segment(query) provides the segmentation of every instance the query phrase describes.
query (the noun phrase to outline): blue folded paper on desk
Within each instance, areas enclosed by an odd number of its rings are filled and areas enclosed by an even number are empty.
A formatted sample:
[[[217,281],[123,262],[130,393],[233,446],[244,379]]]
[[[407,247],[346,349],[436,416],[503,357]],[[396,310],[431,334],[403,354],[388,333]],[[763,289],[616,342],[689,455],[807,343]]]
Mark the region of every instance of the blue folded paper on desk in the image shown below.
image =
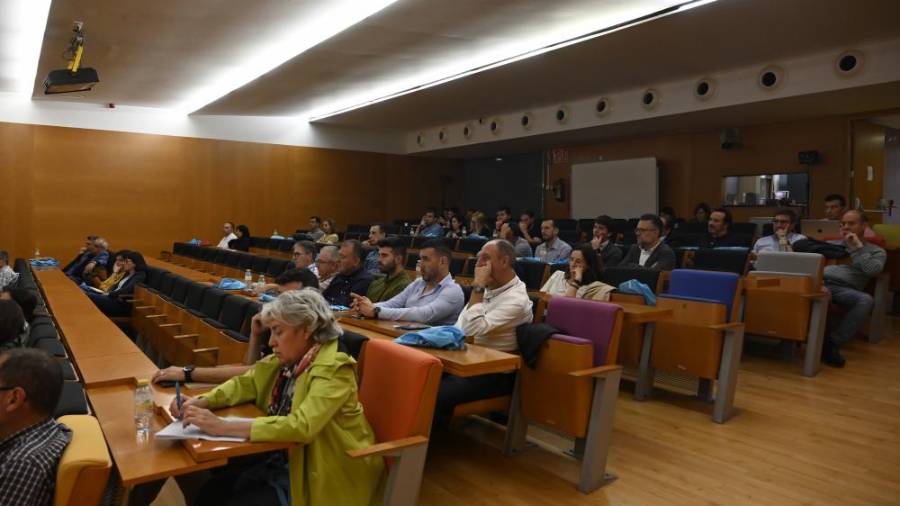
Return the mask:
[[[278,297],[265,293],[261,294],[260,293],[259,300],[262,302],[270,302],[276,299]]]
[[[231,278],[222,278],[216,286],[217,287],[223,290],[242,290],[248,287],[244,282],[239,280]]]
[[[466,349],[465,336],[462,330],[455,326],[437,326],[421,330],[404,334],[396,338],[395,342],[409,346],[453,350],[462,350]]]
[[[194,239],[189,240],[187,244],[194,245],[201,245],[202,243],[200,239],[198,239],[194,238]]]
[[[330,308],[334,311],[346,311],[350,310],[350,307],[342,305],[331,305]]]
[[[45,257],[43,258],[34,258],[29,261],[31,266],[38,267],[58,267],[60,262],[56,259],[51,257]]]

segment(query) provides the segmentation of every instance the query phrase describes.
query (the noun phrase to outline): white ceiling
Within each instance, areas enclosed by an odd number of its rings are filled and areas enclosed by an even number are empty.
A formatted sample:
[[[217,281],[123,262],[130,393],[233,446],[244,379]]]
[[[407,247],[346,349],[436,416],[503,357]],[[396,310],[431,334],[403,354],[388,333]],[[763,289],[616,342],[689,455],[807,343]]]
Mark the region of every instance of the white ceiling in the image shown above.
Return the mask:
[[[832,48],[849,48],[858,43],[900,36],[900,0],[723,0],[618,31],[592,40],[322,120],[324,124],[379,131],[405,131],[565,100],[705,74],[762,61],[773,61]],[[553,27],[574,26],[593,17],[635,4],[631,0],[402,0],[198,111],[204,115],[290,116],[394,83],[399,78],[426,74],[438,64],[469,58],[479,52],[541,35]],[[175,106],[209,75],[252,54],[255,46],[295,27],[324,3],[314,0],[154,0],[53,0],[32,97],[45,101],[41,83],[48,70],[65,66],[60,54],[69,40],[73,20],[84,20],[87,39],[84,64],[99,70],[101,83],[92,91],[79,96],[53,96],[58,100],[165,108]],[[680,3],[676,0],[653,0],[658,8]]]

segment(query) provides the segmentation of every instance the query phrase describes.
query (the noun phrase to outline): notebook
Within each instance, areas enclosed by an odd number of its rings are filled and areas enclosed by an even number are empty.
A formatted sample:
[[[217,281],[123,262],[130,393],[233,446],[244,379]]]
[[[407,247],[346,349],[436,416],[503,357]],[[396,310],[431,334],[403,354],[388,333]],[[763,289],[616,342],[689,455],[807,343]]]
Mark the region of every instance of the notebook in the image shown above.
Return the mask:
[[[167,426],[156,433],[154,437],[161,440],[175,440],[196,439],[212,441],[231,442],[245,442],[247,438],[228,436],[215,436],[206,434],[197,427],[193,425],[183,426],[182,420],[175,420]],[[254,418],[246,418],[230,416],[226,416],[221,419],[231,422],[252,422]]]

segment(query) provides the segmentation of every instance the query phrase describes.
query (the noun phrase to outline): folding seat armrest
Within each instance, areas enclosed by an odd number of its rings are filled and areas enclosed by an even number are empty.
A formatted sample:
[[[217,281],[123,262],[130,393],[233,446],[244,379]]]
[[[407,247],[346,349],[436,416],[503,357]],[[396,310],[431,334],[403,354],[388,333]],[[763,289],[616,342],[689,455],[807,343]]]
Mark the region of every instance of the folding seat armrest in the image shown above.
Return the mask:
[[[830,298],[830,294],[829,294],[825,292],[817,292],[819,293],[803,294],[802,297],[813,300],[825,300]]]
[[[192,338],[196,338],[200,337],[199,334],[184,334],[180,335],[177,335],[173,337],[173,339],[180,340],[182,340]]]
[[[412,437],[403,438],[391,441],[375,444],[366,448],[354,450],[346,450],[346,454],[352,458],[359,458],[379,455],[386,456],[395,456],[400,452],[405,449],[427,444],[428,438],[421,436],[410,436]]]
[[[145,315],[145,318],[150,319],[160,318],[164,318],[168,315],[162,314],[156,314],[152,315]]]
[[[754,280],[752,287],[750,286],[744,287],[747,288],[762,288],[777,287],[781,285],[781,281],[776,278],[769,278],[765,279],[760,279]]]
[[[180,327],[181,325],[181,323],[168,323],[164,324],[160,324],[158,327],[162,328],[175,327]]]
[[[579,377],[601,377],[623,369],[621,365],[605,365],[592,368],[575,371],[569,373],[570,376]]]
[[[150,309],[155,308],[155,306],[136,306],[132,309]]]

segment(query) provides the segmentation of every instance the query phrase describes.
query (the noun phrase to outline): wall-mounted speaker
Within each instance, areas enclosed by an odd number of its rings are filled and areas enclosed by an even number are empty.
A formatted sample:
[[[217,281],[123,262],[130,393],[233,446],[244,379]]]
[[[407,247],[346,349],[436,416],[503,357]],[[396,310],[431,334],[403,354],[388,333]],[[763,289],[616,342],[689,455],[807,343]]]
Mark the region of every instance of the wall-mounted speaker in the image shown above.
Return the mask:
[[[721,148],[727,150],[742,148],[742,135],[739,129],[735,128],[725,128],[720,134],[720,144]]]
[[[802,151],[798,153],[798,160],[800,164],[805,165],[812,165],[818,162],[819,158],[819,152],[816,150],[809,150],[807,151]]]

